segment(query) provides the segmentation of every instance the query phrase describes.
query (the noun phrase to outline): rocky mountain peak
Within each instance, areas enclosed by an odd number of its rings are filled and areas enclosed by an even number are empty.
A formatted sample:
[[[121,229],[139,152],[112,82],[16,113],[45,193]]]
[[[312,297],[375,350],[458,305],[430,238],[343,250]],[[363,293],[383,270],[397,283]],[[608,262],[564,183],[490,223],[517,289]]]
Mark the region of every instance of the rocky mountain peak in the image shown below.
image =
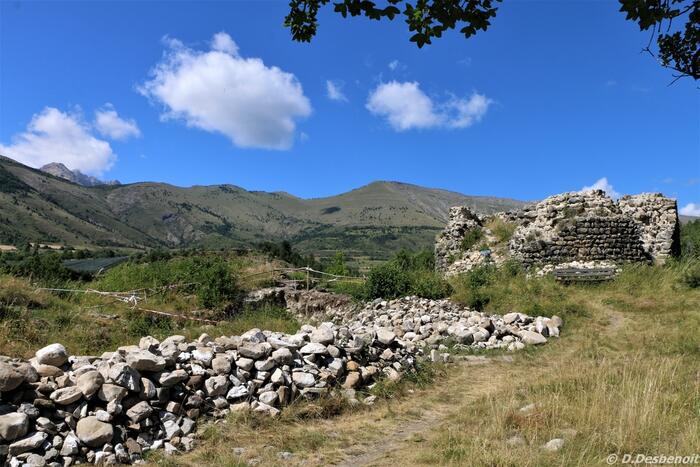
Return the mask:
[[[103,181],[95,177],[84,174],[78,170],[71,170],[62,163],[54,162],[45,165],[40,168],[41,171],[72,182],[80,185],[89,187],[101,185],[118,185],[121,183],[117,180]]]

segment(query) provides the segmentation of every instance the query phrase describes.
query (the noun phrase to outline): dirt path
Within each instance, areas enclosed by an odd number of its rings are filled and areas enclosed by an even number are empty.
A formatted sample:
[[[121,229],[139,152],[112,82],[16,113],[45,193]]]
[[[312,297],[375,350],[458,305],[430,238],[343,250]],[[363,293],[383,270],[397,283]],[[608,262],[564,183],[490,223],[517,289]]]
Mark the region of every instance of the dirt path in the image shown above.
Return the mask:
[[[531,369],[526,369],[517,364],[512,364],[518,356],[502,357],[486,357],[486,361],[481,364],[478,360],[462,361],[447,369],[451,374],[446,382],[433,388],[439,390],[435,401],[426,403],[430,409],[418,419],[396,425],[385,431],[384,436],[361,448],[364,452],[352,455],[348,454],[338,465],[342,467],[373,466],[396,466],[402,456],[400,450],[415,450],[417,442],[426,440],[436,429],[449,421],[462,407],[475,401],[480,397],[500,390],[518,383],[519,379],[525,377]],[[626,319],[623,314],[602,303],[591,303],[593,311],[602,322],[600,329],[601,334],[612,337],[623,329]],[[564,348],[559,347],[556,357],[543,359],[537,365],[539,371],[543,372],[554,367],[557,361],[567,358],[567,354],[575,351],[573,347]],[[354,445],[348,451],[357,452],[358,446]],[[456,400],[448,396],[456,394],[460,395]],[[464,387],[463,391],[455,391],[455,387]]]
[[[346,449],[346,457],[337,466],[346,467],[384,465],[381,461],[394,452],[423,439],[426,435],[445,422],[463,405],[474,401],[483,396],[502,388],[523,371],[512,366],[513,357],[467,357],[446,368],[449,373],[445,380],[430,388],[431,394],[416,394],[410,398],[412,403],[421,400],[422,412],[418,418],[408,421],[399,420],[395,423],[384,428],[383,435],[364,445],[354,445]],[[459,392],[454,390],[460,388]]]

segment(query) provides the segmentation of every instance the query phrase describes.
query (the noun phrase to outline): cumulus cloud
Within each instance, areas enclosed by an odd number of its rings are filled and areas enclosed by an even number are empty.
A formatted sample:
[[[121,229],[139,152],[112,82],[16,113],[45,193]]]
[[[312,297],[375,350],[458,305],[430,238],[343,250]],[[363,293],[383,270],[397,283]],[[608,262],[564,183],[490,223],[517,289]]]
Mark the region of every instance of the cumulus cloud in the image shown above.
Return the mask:
[[[608,181],[607,176],[599,179],[592,185],[583,187],[580,191],[598,190],[602,190],[609,196],[614,199],[617,199],[621,197],[621,194],[615,190],[612,184]]]
[[[0,153],[29,166],[37,168],[51,162],[61,162],[69,168],[93,175],[99,176],[111,168],[116,160],[116,156],[107,141],[100,140],[93,135],[89,126],[81,119],[80,115],[66,113],[52,107],[46,107],[39,113],[33,116],[25,131],[13,137],[12,143],[8,145],[0,144]]]
[[[347,102],[348,100],[344,93],[342,91],[342,84],[340,83],[329,80],[327,80],[326,85],[327,97],[334,101]]]
[[[486,113],[492,101],[482,94],[474,93],[467,99],[463,99],[453,98],[447,103],[447,107],[455,110],[454,117],[447,119],[447,125],[454,128],[466,128],[481,120]]]
[[[238,46],[228,34],[224,32],[219,32],[213,36],[211,43],[212,50],[220,51],[234,56],[238,56],[239,52]]]
[[[106,104],[104,108],[100,109],[95,112],[95,127],[102,135],[115,140],[125,140],[131,137],[139,137],[141,133],[134,119],[124,119],[119,116],[116,110],[111,104]]]
[[[212,38],[210,51],[200,51],[189,48],[176,39],[165,39],[167,49],[161,62],[156,65],[151,72],[151,78],[138,88],[141,94],[164,106],[163,119],[180,119],[189,126],[225,135],[238,147],[287,150],[293,143],[297,119],[309,116],[312,109],[300,83],[294,75],[274,66],[266,66],[260,58],[245,58],[240,55],[238,47],[228,34],[220,32]]]
[[[443,127],[452,128],[466,128],[481,120],[488,110],[493,101],[485,96],[476,92],[466,99],[458,98],[454,96],[443,102],[435,102],[421,90],[418,82],[404,82],[392,81],[380,85],[370,93],[366,106],[372,114],[385,118],[393,129],[397,131],[404,131],[412,129]]]
[[[679,210],[680,214],[690,216],[700,216],[700,204],[690,203],[688,203]]]

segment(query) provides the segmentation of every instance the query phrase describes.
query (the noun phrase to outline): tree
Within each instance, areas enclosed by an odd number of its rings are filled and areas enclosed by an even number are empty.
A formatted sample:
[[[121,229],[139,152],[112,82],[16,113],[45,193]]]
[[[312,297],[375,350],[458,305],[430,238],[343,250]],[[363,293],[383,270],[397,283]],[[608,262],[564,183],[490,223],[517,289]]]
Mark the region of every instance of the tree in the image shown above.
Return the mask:
[[[502,0],[382,0],[382,6],[371,0],[340,0],[334,4],[334,11],[345,17],[363,15],[374,20],[393,19],[402,14],[412,35],[409,40],[421,48],[436,38],[440,38],[445,31],[457,28],[468,39],[480,30],[486,32],[497,12],[496,4]],[[687,76],[700,80],[700,0],[619,0],[621,5],[620,11],[626,14],[626,19],[637,22],[642,31],[651,29],[651,38],[645,50],[658,58],[662,66],[676,71],[676,79]],[[317,34],[319,9],[327,5],[330,0],[290,0],[290,12],[285,19],[285,26],[289,28],[294,40],[308,43]],[[650,47],[656,37],[658,53],[654,53]],[[678,22],[685,22],[685,28],[673,29]]]
[[[650,47],[655,37],[658,49],[658,59],[662,66],[672,69],[676,72],[676,79],[686,76],[690,76],[696,80],[700,79],[700,1],[696,0],[620,0],[621,6],[620,11],[626,13],[626,18],[638,23],[641,30],[651,30],[650,42],[644,50],[657,57]],[[684,28],[673,31],[674,22],[685,22]]]

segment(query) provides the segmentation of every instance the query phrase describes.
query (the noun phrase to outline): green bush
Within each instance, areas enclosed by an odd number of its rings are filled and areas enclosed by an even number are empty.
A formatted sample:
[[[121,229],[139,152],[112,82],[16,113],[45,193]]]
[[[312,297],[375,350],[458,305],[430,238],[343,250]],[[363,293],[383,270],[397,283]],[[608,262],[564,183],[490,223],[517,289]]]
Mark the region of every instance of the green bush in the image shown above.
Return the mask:
[[[693,257],[700,258],[700,219],[695,220],[682,225],[680,230],[681,248],[681,253],[682,257]]]
[[[61,257],[59,254],[51,252],[43,253],[34,252],[34,253],[23,254],[3,255],[3,260],[0,264],[0,271],[14,276],[27,277],[46,286],[57,287],[64,285],[68,281],[82,279],[83,275],[69,270],[63,266]]]
[[[107,291],[127,291],[146,288],[155,288],[173,285],[179,285],[178,291],[196,295],[198,305],[205,308],[221,310],[239,302],[241,295],[241,290],[238,285],[237,278],[231,266],[221,257],[214,255],[180,257],[140,264],[131,262],[120,265],[110,270],[100,279],[95,284],[97,289]]]
[[[474,227],[466,232],[461,242],[460,248],[464,251],[470,250],[474,246],[482,239],[484,235],[482,229],[479,227]]]
[[[434,271],[434,258],[432,252],[424,251],[413,254],[406,251],[401,251],[393,258],[387,262],[371,269],[363,288],[363,298],[368,299],[380,298],[391,299],[409,295],[414,295],[434,299],[448,297],[452,291],[450,284]]]
[[[410,279],[407,271],[403,270],[395,263],[389,262],[382,265],[372,268],[365,283],[364,292],[367,299],[382,298],[391,299],[409,294],[410,286]]]

